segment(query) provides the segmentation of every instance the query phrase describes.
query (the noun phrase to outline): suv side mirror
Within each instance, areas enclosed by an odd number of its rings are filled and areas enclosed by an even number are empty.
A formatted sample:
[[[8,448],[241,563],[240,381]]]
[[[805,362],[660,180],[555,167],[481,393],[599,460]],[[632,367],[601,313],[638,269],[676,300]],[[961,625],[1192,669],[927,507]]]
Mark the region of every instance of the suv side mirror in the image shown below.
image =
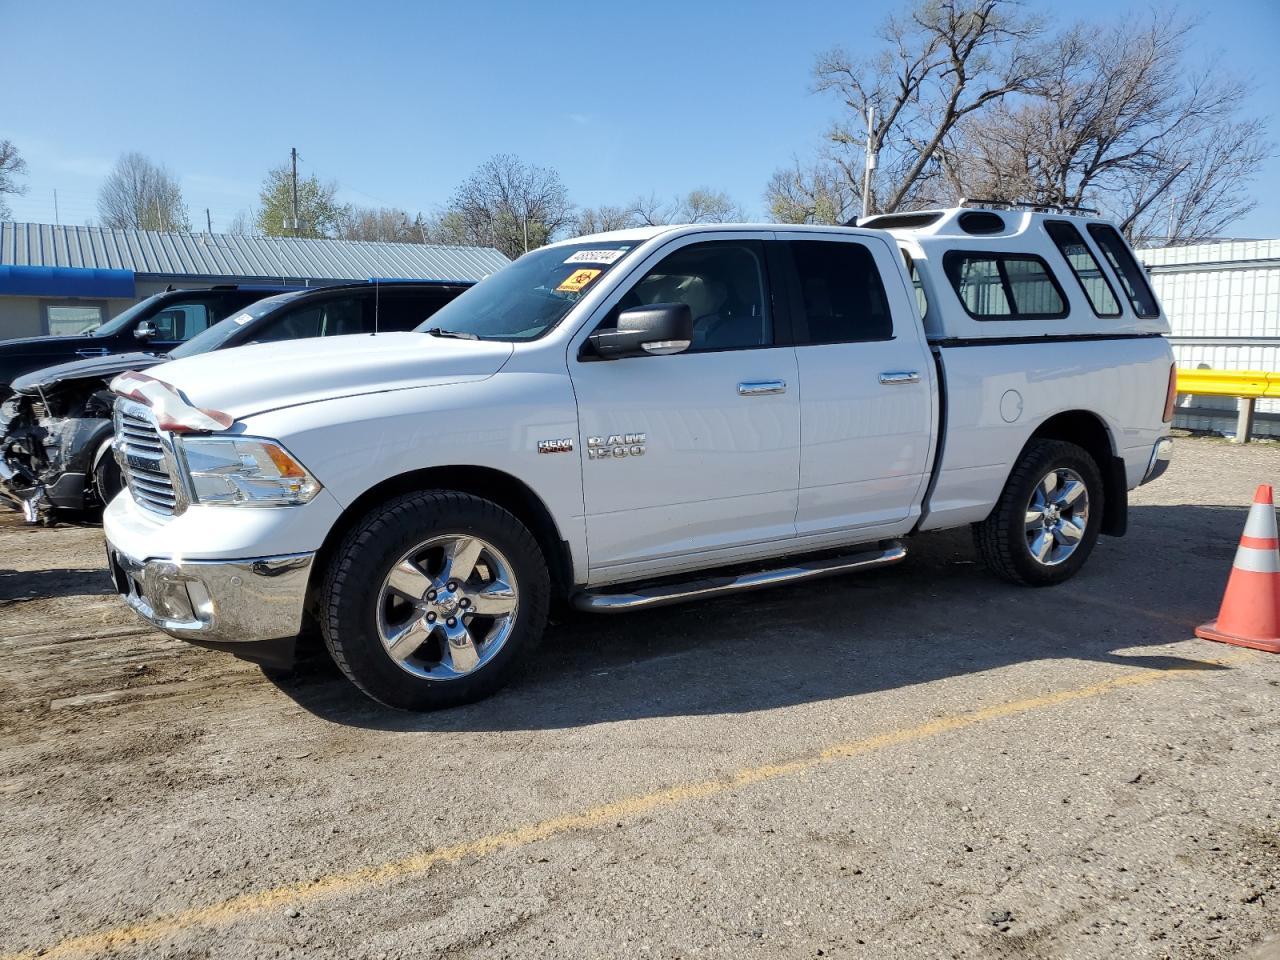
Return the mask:
[[[667,355],[681,353],[691,345],[693,334],[693,320],[690,307],[683,303],[660,303],[626,309],[618,315],[616,330],[601,330],[592,334],[587,340],[600,358],[609,359],[647,355]]]
[[[154,338],[158,335],[158,331],[154,323],[150,320],[142,320],[135,326],[134,333],[135,338],[141,341],[146,341]]]

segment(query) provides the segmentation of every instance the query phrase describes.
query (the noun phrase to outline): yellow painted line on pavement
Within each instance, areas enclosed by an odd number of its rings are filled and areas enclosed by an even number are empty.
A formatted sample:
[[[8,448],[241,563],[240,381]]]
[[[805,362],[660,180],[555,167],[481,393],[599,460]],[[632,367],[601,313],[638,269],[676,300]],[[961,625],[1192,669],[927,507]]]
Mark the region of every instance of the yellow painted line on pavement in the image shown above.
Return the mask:
[[[1073,598],[1073,603],[1079,602],[1087,606],[1093,606],[1121,613],[1140,616],[1169,623],[1182,628],[1186,631],[1186,638],[1190,639],[1193,635],[1195,626],[1199,623],[1216,615],[1215,610],[1201,616],[1179,616],[1168,612],[1141,607],[1133,603],[1118,602],[1094,596]]]
[[[421,873],[438,866],[522,847],[562,834],[604,826],[781,777],[799,774],[830,764],[999,719],[1100,696],[1117,690],[1148,685],[1189,671],[1227,665],[1253,658],[1243,654],[1214,660],[1187,660],[1185,666],[1123,674],[1091,685],[1008,702],[943,717],[918,725],[841,743],[792,760],[742,769],[724,778],[685,783],[467,841],[417,853],[398,860],[287,885],[246,893],[220,902],[98,932],[64,939],[46,948],[3,955],[0,960],[51,960],[140,946],[192,927],[214,925],[277,907],[367,887]]]

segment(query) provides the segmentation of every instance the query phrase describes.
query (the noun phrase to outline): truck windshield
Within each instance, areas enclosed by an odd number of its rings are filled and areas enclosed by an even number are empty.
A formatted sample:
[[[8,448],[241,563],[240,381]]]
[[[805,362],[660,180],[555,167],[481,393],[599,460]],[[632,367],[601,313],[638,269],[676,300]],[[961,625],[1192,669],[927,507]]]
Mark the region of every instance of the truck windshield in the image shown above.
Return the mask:
[[[435,313],[415,330],[424,331],[438,328],[451,333],[470,334],[480,339],[519,341],[535,339],[556,325],[581,298],[611,269],[639,245],[639,241],[596,241],[547,247],[526,254],[508,266],[489,276]]]
[[[91,334],[98,337],[111,336],[124,329],[135,319],[151,310],[156,301],[163,295],[158,294],[143,300],[125,310],[104,324],[90,327],[82,332]]]
[[[219,348],[246,324],[256,320],[295,298],[297,293],[290,292],[266,298],[250,304],[234,314],[209,327],[169,352],[169,356],[176,359],[205,353]]]

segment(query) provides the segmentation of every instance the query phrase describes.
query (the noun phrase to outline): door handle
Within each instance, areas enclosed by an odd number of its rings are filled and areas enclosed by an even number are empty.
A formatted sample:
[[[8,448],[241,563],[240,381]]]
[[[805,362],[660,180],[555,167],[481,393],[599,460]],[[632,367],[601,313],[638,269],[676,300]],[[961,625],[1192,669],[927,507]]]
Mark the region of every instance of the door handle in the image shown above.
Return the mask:
[[[740,396],[758,396],[785,393],[787,385],[784,380],[763,380],[761,381],[748,381],[740,382],[737,388]]]
[[[892,371],[879,374],[879,382],[883,385],[910,384],[920,382],[920,374],[916,371]]]

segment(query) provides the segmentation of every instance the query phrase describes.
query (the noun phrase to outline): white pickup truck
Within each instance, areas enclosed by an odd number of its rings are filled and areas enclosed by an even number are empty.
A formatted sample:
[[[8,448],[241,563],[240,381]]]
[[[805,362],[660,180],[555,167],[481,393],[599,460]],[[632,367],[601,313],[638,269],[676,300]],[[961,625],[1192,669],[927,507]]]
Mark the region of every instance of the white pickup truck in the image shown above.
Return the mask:
[[[423,709],[468,702],[494,691],[531,655],[556,597],[588,611],[624,611],[890,564],[904,558],[903,536],[972,524],[979,553],[996,575],[1030,585],[1054,585],[1077,573],[1100,535],[1125,533],[1128,490],[1159,475],[1168,463],[1174,383],[1167,322],[1127,244],[1108,222],[1054,211],[964,207],[875,217],[860,228],[714,225],[655,227],[575,239],[530,252],[437,312],[424,330],[250,346],[172,362],[159,380],[127,373],[116,380],[116,452],[128,484],[104,514],[108,553],[118,592],[144,618],[172,635],[267,663],[291,659],[295,636],[315,623],[338,666],[367,694],[396,708]]]

